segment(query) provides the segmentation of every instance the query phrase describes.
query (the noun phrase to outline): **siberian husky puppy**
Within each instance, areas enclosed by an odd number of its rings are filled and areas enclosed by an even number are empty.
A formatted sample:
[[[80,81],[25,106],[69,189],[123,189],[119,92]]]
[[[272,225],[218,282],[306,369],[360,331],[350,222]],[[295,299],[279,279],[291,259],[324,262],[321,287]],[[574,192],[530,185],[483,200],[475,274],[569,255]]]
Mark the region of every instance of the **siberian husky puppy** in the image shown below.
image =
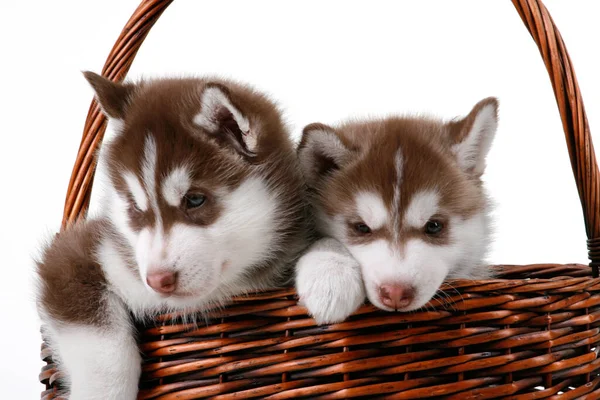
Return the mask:
[[[163,79],[121,84],[111,82],[88,71],[85,76],[95,91],[103,112],[119,127],[116,136],[103,150],[102,160],[108,173],[109,188],[100,218],[76,223],[58,235],[44,250],[38,263],[38,307],[55,359],[66,378],[64,383],[70,400],[114,399],[131,400],[137,397],[141,360],[134,336],[134,319],[144,319],[164,311],[198,311],[226,302],[231,296],[285,284],[300,253],[306,246],[309,234],[304,182],[293,145],[276,106],[265,96],[248,87],[233,82],[213,79]]]
[[[483,279],[491,273],[484,260],[490,239],[489,213],[490,207],[481,180],[486,164],[485,160],[496,132],[498,103],[494,97],[479,102],[466,117],[447,122],[423,117],[396,117],[359,122],[353,121],[333,127],[322,124],[311,124],[305,128],[298,150],[300,160],[316,211],[318,229],[325,238],[312,245],[299,261],[296,272],[296,284],[300,299],[318,323],[332,323],[344,320],[364,302],[366,296],[373,305],[388,311],[408,311],[418,309],[430,301],[444,280],[452,278]]]

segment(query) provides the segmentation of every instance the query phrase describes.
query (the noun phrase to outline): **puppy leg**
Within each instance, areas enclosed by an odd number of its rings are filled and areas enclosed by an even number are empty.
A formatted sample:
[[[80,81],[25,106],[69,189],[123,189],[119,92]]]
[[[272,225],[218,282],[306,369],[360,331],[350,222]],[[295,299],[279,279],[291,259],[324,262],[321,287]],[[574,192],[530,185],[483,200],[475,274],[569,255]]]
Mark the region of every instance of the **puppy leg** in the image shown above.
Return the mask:
[[[111,311],[111,317],[107,317],[107,323],[102,326],[63,324],[54,329],[51,335],[52,345],[59,355],[60,367],[66,376],[69,395],[69,400],[135,400],[138,392],[138,383],[141,370],[141,359],[135,339],[133,326],[128,317],[121,313],[121,318],[114,318]]]
[[[344,320],[364,303],[365,297],[365,291],[359,264],[337,240],[329,238],[324,238],[313,244],[299,260],[296,266],[296,288],[301,302],[308,310],[310,314],[318,324],[338,323]]]

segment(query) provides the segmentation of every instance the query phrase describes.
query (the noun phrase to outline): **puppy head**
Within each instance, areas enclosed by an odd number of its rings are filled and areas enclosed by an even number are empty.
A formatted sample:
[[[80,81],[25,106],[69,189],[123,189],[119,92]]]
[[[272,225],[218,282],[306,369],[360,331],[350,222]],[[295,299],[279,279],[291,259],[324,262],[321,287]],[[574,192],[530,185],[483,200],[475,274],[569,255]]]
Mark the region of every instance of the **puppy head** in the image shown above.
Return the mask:
[[[276,107],[266,97],[244,86],[221,80],[187,79],[163,79],[137,83],[114,83],[88,71],[85,75],[95,91],[97,99],[104,113],[117,124],[119,132],[111,142],[106,144],[105,160],[110,180],[109,217],[133,250],[137,264],[133,267],[148,290],[160,296],[198,300],[207,298],[215,291],[232,286],[255,266],[271,258],[278,249],[276,233],[277,220],[286,209],[274,179],[278,174],[265,172],[265,163],[279,154],[294,154]]]
[[[497,100],[490,98],[479,102],[467,116],[447,123],[426,118],[390,118],[376,121],[352,122],[334,128],[319,123],[306,126],[298,151],[301,164],[317,210],[320,231],[342,242],[361,265],[368,296],[371,302],[382,309],[407,311],[420,308],[430,300],[447,277],[467,278],[483,276],[481,268],[489,239],[488,207],[480,178],[485,169],[485,160],[497,127]]]

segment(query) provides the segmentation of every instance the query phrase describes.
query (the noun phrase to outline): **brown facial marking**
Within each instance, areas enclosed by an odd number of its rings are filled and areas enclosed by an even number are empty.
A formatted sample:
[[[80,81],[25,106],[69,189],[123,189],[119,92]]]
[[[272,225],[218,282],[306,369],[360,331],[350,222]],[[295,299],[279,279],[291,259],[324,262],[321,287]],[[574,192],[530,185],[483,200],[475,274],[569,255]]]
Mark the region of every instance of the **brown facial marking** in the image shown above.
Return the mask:
[[[131,229],[138,232],[147,227],[152,226],[155,222],[156,217],[150,207],[148,210],[143,211],[138,208],[131,196],[128,200],[128,215]]]
[[[206,198],[205,202],[201,206],[193,208],[187,207],[184,201],[181,207],[191,222],[196,225],[205,226],[210,225],[216,221],[220,215],[222,210],[222,204],[214,197],[205,194]]]
[[[277,227],[277,240],[273,243],[272,262],[282,263],[302,247],[311,225],[305,193],[306,189],[298,165],[293,145],[276,106],[265,96],[248,87],[226,81],[197,79],[162,79],[136,84],[127,101],[127,106],[123,121],[123,131],[108,145],[106,153],[111,179],[119,194],[126,199],[130,196],[129,190],[122,178],[123,171],[129,171],[137,177],[146,191],[148,186],[143,182],[142,162],[146,137],[151,136],[156,144],[157,153],[155,182],[158,216],[151,203],[147,212],[130,212],[132,228],[137,230],[153,225],[159,216],[166,233],[177,223],[190,224],[196,226],[207,226],[216,222],[223,211],[222,194],[234,190],[251,175],[259,177],[278,192],[278,201],[287,212]],[[228,116],[224,116],[219,132],[210,132],[193,122],[201,109],[202,94],[207,85],[220,85],[226,88],[228,97],[249,122],[252,133],[257,135],[252,162],[248,162],[247,155],[237,147],[226,142],[232,139],[239,140]],[[207,203],[194,210],[187,210],[181,205],[175,207],[167,203],[162,194],[162,179],[174,169],[183,166],[188,168],[192,186],[189,191],[198,191],[207,196]]]
[[[161,178],[174,169],[182,165],[187,166],[195,185],[206,187],[218,187],[235,188],[249,172],[248,168],[237,160],[234,153],[223,147],[203,133],[201,128],[194,126],[191,122],[200,107],[200,96],[191,104],[182,103],[182,98],[192,100],[191,92],[198,91],[198,82],[190,87],[191,81],[186,85],[174,80],[170,85],[160,82],[157,86],[147,84],[144,88],[145,96],[136,97],[130,106],[123,133],[115,139],[108,151],[113,179],[117,190],[124,196],[130,197],[129,188],[120,178],[122,170],[132,171],[139,179],[145,190],[149,190],[143,179],[142,162],[146,137],[151,136],[156,143],[155,188],[153,195],[158,200],[159,212],[165,232],[176,222],[206,225],[213,223],[218,217],[220,208],[217,198],[213,198],[205,205],[190,213],[182,207],[172,207],[162,197],[161,188],[162,183]],[[137,230],[155,224],[156,216],[151,206],[147,212],[129,212],[131,228]]]
[[[485,204],[480,179],[463,172],[458,165],[451,150],[453,140],[449,135],[449,127],[442,122],[421,118],[390,118],[376,121],[346,123],[335,129],[337,134],[353,148],[358,149],[356,159],[347,166],[323,178],[316,188],[315,202],[331,217],[342,215],[348,221],[355,221],[355,194],[361,191],[370,191],[380,195],[389,210],[399,209],[399,226],[389,225],[367,235],[358,235],[347,226],[347,240],[354,244],[364,244],[379,239],[393,240],[393,230],[398,230],[400,242],[418,237],[432,244],[448,244],[451,227],[444,216],[444,230],[437,235],[425,235],[423,227],[415,228],[404,227],[402,222],[413,195],[423,190],[436,190],[439,195],[439,205],[445,214],[467,218],[482,210]],[[399,148],[402,155],[402,176],[400,189],[399,204],[394,204],[394,186],[397,181],[395,158]]]
[[[160,202],[161,216],[164,221],[164,228],[167,232],[175,222],[197,226],[208,226],[214,223],[220,217],[223,207],[221,201],[217,196],[213,194],[207,189],[203,189],[196,186],[189,189],[187,193],[194,193],[201,194],[206,197],[204,203],[200,206],[192,208],[188,207],[186,203],[185,197],[182,198],[179,205],[175,207],[163,200]]]
[[[353,217],[347,220],[346,229],[346,236],[348,239],[348,241],[354,245],[367,244],[373,241],[380,239],[384,239],[388,237],[388,229],[385,227],[378,229],[372,229],[371,227],[369,233],[364,233],[357,229],[356,225],[362,222],[360,217]]]
[[[409,227],[403,231],[402,237],[402,241],[405,242],[411,239],[420,239],[428,243],[435,245],[446,245],[450,243],[450,237],[449,233],[452,228],[451,227],[448,220],[444,216],[438,215],[433,215],[429,219],[439,222],[442,226],[440,233],[427,233],[427,223],[421,227]]]

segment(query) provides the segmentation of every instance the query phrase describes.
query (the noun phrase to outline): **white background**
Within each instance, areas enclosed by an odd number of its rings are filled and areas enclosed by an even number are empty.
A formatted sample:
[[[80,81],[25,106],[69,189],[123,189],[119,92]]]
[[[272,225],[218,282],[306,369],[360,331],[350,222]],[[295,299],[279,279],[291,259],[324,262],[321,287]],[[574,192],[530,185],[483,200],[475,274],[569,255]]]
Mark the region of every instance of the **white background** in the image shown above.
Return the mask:
[[[564,141],[561,123],[547,74],[537,49],[509,1],[274,1],[177,1],[168,9],[148,37],[131,70],[132,77],[187,73],[216,73],[250,82],[269,93],[280,102],[296,138],[304,124],[316,121],[333,123],[350,115],[379,115],[396,112],[431,112],[446,118],[466,113],[480,99],[494,94],[501,100],[501,122],[485,179],[496,202],[497,236],[490,259],[491,263],[586,262],[584,227]],[[3,1],[0,7],[0,112],[1,118],[0,161],[1,281],[0,298],[2,311],[0,381],[3,398],[36,399],[43,387],[38,384],[40,340],[32,293],[32,260],[42,239],[59,227],[66,188],[92,93],[79,71],[89,69],[99,72],[108,53],[125,22],[138,4],[138,0],[66,1]],[[577,71],[594,137],[600,147],[600,60],[598,51],[600,3],[595,1],[545,1],[563,35]]]

